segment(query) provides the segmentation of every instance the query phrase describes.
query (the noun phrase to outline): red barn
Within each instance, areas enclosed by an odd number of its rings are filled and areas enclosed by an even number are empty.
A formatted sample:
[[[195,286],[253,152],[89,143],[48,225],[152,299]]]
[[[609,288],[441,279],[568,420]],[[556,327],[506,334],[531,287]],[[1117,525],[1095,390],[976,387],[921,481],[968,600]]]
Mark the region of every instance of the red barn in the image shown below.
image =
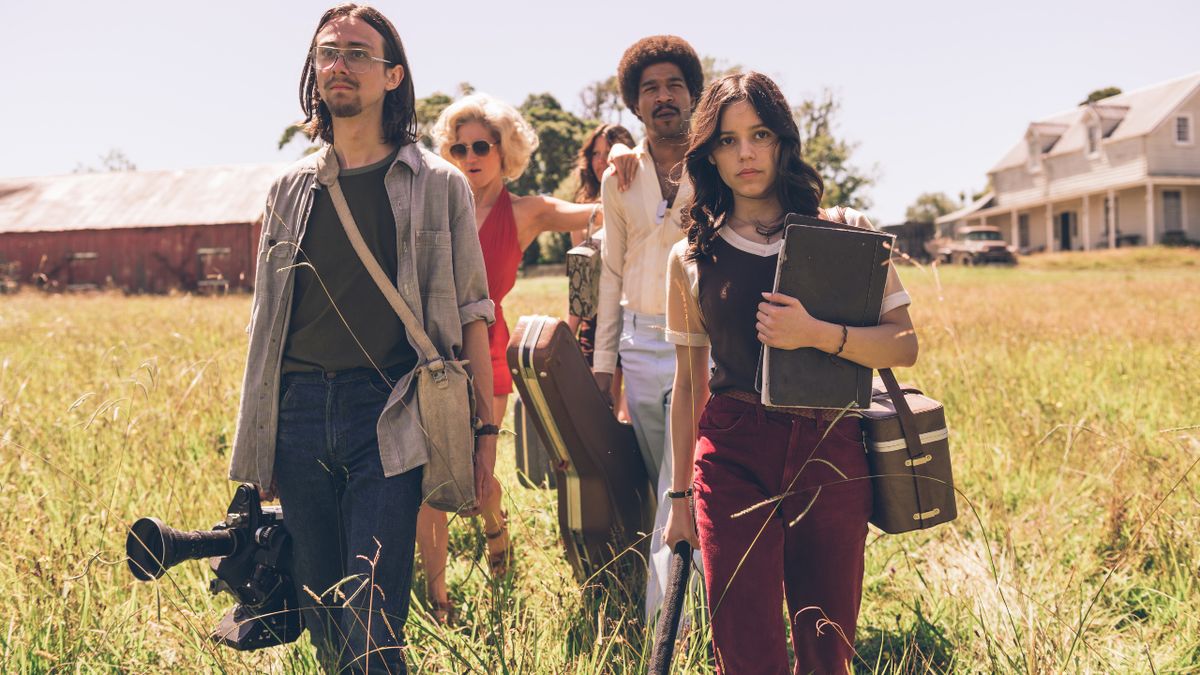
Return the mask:
[[[0,178],[0,270],[16,281],[67,290],[110,287],[132,292],[162,293],[169,290],[252,289],[263,205],[271,182],[285,165],[248,165],[161,171],[114,172],[26,178]]]

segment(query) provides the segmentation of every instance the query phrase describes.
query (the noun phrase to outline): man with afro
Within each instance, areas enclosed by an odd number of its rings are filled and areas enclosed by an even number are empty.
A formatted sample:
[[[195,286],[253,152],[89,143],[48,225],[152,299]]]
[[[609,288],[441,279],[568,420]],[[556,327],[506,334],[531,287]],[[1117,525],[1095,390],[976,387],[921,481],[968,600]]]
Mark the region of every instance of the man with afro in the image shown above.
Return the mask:
[[[682,175],[691,115],[704,83],[701,62],[690,44],[675,35],[644,37],[626,50],[618,66],[618,79],[625,104],[645,126],[645,139],[632,150],[638,163],[626,187],[612,168],[602,178],[601,193],[606,235],[602,245],[602,266],[593,369],[601,392],[608,392],[619,355],[625,375],[624,383],[631,421],[650,477],[661,495],[671,481],[672,463],[667,431],[669,398],[675,370],[675,347],[665,338],[665,284],[668,255],[674,244],[685,236],[681,214],[691,200],[691,185]],[[670,555],[659,536],[652,536],[646,600],[646,621],[652,620],[661,604]],[[655,532],[666,526],[670,500],[663,497],[655,517]]]

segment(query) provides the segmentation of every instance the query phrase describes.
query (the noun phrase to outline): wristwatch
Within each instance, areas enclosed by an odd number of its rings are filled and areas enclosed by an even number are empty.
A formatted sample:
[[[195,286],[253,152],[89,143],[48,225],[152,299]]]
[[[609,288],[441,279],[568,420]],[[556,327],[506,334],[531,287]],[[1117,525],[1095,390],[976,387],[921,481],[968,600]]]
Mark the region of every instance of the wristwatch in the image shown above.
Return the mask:
[[[500,431],[499,427],[494,424],[480,424],[475,427],[474,434],[476,438],[482,436],[498,436]]]

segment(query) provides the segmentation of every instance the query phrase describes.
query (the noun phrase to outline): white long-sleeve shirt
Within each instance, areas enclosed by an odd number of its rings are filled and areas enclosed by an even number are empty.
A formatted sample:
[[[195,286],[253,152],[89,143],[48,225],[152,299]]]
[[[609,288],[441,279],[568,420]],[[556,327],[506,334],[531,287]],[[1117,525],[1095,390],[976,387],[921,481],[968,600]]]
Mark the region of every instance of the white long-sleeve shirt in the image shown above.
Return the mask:
[[[669,254],[675,243],[686,236],[681,224],[682,209],[688,207],[692,199],[692,186],[686,175],[682,177],[677,195],[672,205],[668,208],[662,194],[654,161],[644,140],[633,149],[639,160],[638,172],[628,190],[620,192],[617,187],[617,179],[612,169],[607,170],[601,182],[601,199],[604,211],[606,234],[602,244],[602,266],[593,369],[597,372],[614,372],[622,325],[622,309],[643,314],[664,315],[666,310],[665,284]]]

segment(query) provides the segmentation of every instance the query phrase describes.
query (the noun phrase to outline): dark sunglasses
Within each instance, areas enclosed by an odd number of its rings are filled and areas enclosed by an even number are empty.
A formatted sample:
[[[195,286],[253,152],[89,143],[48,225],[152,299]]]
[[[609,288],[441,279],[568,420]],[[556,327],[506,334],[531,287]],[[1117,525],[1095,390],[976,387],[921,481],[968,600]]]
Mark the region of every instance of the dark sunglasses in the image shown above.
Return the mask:
[[[476,156],[481,157],[488,155],[492,147],[498,144],[480,140],[468,145],[464,143],[457,143],[450,146],[449,150],[452,157],[459,160],[467,158],[468,149],[472,151]]]

